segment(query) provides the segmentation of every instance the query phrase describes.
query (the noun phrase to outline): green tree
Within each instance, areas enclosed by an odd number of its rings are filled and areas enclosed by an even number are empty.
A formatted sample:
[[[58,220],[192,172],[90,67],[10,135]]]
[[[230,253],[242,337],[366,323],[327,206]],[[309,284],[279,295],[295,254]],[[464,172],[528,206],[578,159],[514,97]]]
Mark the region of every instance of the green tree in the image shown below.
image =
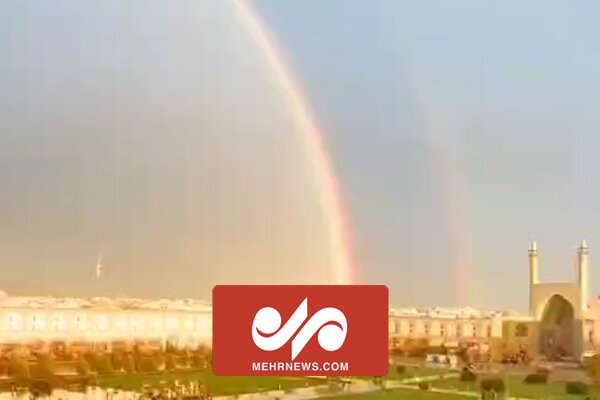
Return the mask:
[[[90,374],[91,370],[91,367],[88,361],[83,357],[79,357],[77,361],[76,368],[77,373],[82,376],[86,376]]]
[[[52,353],[39,352],[36,357],[35,374],[36,377],[41,379],[50,381],[54,378],[55,370],[54,357]]]
[[[10,362],[8,358],[3,356],[3,357],[0,358],[0,375],[8,375],[9,373]]]
[[[145,355],[140,354],[135,357],[136,370],[142,372],[155,372],[161,370],[164,366],[164,358],[162,354],[156,353],[157,354]]]
[[[111,356],[111,363],[114,370],[119,372],[123,370],[124,369],[123,362],[123,354],[120,352],[113,352]]]
[[[199,369],[203,369],[205,367],[206,359],[203,353],[199,352],[195,352],[192,356],[191,359],[191,363],[192,367]]]
[[[167,354],[165,358],[165,369],[169,371],[176,369],[176,358],[174,354]]]
[[[596,354],[589,359],[587,364],[588,372],[588,373],[591,377],[593,379],[597,382],[600,381],[600,354]]]
[[[166,356],[161,353],[156,353],[152,355],[152,359],[154,366],[154,370],[164,370],[166,365]]]
[[[128,373],[133,373],[135,370],[135,363],[134,356],[130,353],[128,353],[123,356],[122,361],[124,371]]]
[[[89,351],[83,356],[86,360],[95,371],[99,374],[103,374],[110,373],[114,371],[108,355],[103,352],[97,351]]]
[[[18,382],[22,382],[30,380],[30,371],[29,366],[26,360],[21,356],[15,353],[11,355],[9,363],[9,371],[10,375],[14,377]]]
[[[413,357],[424,357],[427,353],[429,349],[429,343],[427,339],[423,338],[421,339],[407,339],[404,344],[404,349],[407,355]]]

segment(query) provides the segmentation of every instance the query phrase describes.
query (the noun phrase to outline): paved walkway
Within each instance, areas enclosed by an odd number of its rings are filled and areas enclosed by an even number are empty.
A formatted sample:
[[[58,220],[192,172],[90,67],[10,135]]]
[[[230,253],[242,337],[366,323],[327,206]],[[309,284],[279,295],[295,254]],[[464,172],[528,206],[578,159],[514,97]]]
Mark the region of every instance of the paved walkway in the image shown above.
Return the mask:
[[[387,390],[400,389],[418,391],[423,390],[413,383],[423,382],[427,382],[458,377],[457,373],[446,374],[416,377],[399,380],[389,380],[385,381],[384,386],[376,385],[370,381],[357,379],[353,379],[342,389],[332,391],[328,385],[320,385],[294,389],[289,391],[284,391],[278,390],[259,393],[244,394],[235,396],[222,396],[213,398],[216,400],[283,400],[306,400],[330,397],[336,397],[371,393],[375,393],[384,389]],[[443,394],[459,395],[468,398],[480,398],[480,392],[473,392],[461,391],[456,389],[428,388],[428,392]],[[507,397],[506,400],[536,400],[528,398]]]

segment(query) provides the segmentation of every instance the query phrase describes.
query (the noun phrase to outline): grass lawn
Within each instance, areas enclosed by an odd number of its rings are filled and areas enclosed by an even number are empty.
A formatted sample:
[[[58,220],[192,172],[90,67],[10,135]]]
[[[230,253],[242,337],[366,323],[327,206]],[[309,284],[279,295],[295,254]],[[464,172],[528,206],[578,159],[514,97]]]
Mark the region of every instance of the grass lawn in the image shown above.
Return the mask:
[[[322,381],[308,378],[296,377],[222,377],[214,375],[211,371],[186,371],[181,372],[150,374],[129,374],[105,376],[98,376],[98,382],[99,386],[105,388],[119,388],[123,390],[134,390],[138,391],[146,384],[152,386],[159,386],[162,381],[168,385],[177,379],[181,382],[199,381],[208,387],[209,392],[214,396],[259,392],[261,391],[276,390],[280,385],[282,390],[286,390],[298,387],[323,383]]]
[[[504,380],[508,395],[514,397],[520,397],[538,399],[554,398],[557,399],[580,399],[584,396],[566,396],[565,383],[559,382],[551,382],[547,384],[528,384],[524,383],[522,378],[512,377],[505,377]],[[461,391],[467,391],[478,392],[480,389],[479,382],[462,382],[457,378],[438,380],[429,382],[432,388],[457,389]],[[591,398],[600,398],[600,388],[596,386],[590,386],[590,394]]]
[[[347,396],[331,398],[328,400],[369,400],[373,399],[392,400],[396,400],[400,399],[405,400],[466,400],[474,398],[459,395],[441,394],[424,391],[398,390],[391,390],[372,394],[367,394],[352,396]]]

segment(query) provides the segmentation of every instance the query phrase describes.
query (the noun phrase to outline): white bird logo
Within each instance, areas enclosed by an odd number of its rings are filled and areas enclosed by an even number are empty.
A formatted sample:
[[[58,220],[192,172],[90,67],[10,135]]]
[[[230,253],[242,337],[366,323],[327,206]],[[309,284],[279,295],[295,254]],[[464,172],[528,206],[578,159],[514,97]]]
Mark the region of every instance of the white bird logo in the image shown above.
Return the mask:
[[[317,331],[318,343],[325,351],[336,351],[343,345],[347,332],[347,322],[344,314],[339,309],[328,307],[318,311],[308,320],[292,341],[292,359],[293,361]],[[287,322],[281,328],[281,316],[277,310],[271,307],[266,307],[259,310],[255,316],[252,327],[252,336],[255,343],[260,349],[267,351],[273,351],[282,347],[295,333],[307,318],[307,299],[306,297]],[[263,336],[265,334],[271,336]]]

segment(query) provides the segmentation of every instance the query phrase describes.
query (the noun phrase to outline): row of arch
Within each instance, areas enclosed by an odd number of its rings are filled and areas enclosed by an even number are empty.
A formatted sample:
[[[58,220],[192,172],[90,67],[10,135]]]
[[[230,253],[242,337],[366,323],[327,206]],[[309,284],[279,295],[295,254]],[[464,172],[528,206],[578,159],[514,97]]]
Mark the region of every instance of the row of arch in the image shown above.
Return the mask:
[[[89,333],[96,333],[109,335],[113,333],[124,333],[171,332],[185,331],[197,335],[208,336],[212,328],[212,322],[210,313],[186,313],[182,312],[170,313],[157,312],[153,313],[136,313],[91,311],[87,312],[48,312],[26,311],[11,311],[0,315],[0,329],[7,333],[24,334],[31,332],[62,335]]]

